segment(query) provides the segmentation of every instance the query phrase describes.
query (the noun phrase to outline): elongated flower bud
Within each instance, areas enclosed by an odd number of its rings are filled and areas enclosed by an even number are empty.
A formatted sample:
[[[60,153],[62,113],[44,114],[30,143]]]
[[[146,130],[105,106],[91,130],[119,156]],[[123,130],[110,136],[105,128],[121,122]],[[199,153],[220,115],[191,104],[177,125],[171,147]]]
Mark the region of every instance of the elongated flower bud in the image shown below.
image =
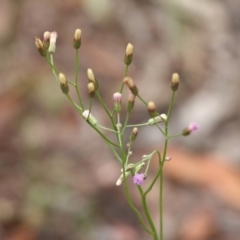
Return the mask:
[[[122,94],[118,92],[117,92],[113,94],[114,104],[114,108],[115,112],[118,112],[118,114],[121,110],[121,102]]]
[[[92,69],[89,68],[87,71],[87,74],[89,82],[90,82],[94,83],[96,90],[98,87],[98,83],[96,79],[92,70]]]
[[[130,65],[132,61],[133,55],[133,48],[134,48],[132,44],[131,43],[127,43],[129,44],[127,45],[125,54],[124,61],[126,65]]]
[[[138,95],[138,90],[133,80],[129,77],[125,77],[123,81],[128,87],[132,93],[133,94],[136,96]]]
[[[89,110],[85,110],[82,114],[83,118],[87,121],[90,121],[88,122],[94,126],[96,126],[98,124],[97,119],[93,117],[91,113],[90,114]]]
[[[177,91],[179,86],[179,74],[178,73],[174,73],[172,76],[172,78],[171,87],[173,91]]]
[[[127,111],[130,112],[131,112],[134,106],[134,104],[136,96],[130,91],[129,90],[128,100],[127,107]]]
[[[44,48],[43,43],[40,38],[35,37],[35,44],[38,50],[40,55],[45,57],[46,55],[47,57],[47,52]]]
[[[130,136],[130,141],[133,142],[136,138],[138,134],[138,128],[136,127],[134,127]]]
[[[61,89],[64,94],[67,94],[69,92],[69,88],[65,75],[63,73],[59,73],[59,80]]]
[[[80,29],[76,29],[74,36],[73,45],[73,46],[75,49],[79,49],[81,46],[81,35],[82,33]]]
[[[49,31],[45,31],[47,32],[44,32],[43,37],[43,45],[45,50],[48,50],[50,43],[50,39],[51,33]]]
[[[58,36],[57,32],[53,31],[55,32],[51,32],[50,39],[50,44],[48,49],[49,53],[53,53],[51,54],[55,53],[56,49],[56,41]]]

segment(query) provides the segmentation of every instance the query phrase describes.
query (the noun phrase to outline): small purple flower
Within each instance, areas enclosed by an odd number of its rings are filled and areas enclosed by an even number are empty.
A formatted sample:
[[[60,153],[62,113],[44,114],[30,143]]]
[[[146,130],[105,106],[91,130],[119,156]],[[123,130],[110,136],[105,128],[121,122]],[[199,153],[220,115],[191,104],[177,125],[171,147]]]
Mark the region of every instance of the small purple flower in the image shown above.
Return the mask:
[[[196,123],[190,123],[184,130],[183,128],[182,135],[184,136],[188,136],[191,132],[199,130],[200,126]]]
[[[140,173],[136,173],[133,178],[133,183],[137,185],[141,185],[144,181],[146,177],[145,174],[142,173],[138,174]]]
[[[188,125],[188,129],[192,132],[192,131],[196,131],[199,130],[200,126],[196,123],[191,123]]]

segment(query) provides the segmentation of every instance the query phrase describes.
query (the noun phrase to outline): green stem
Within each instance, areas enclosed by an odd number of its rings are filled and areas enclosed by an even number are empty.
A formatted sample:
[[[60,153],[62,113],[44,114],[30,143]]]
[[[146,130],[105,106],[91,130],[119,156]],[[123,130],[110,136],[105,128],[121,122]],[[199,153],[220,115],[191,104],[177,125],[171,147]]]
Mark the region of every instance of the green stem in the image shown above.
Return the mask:
[[[58,84],[59,86],[60,84],[59,80],[57,74],[58,73],[60,72],[55,68],[54,64],[53,55],[54,54],[50,54],[50,64],[52,68],[52,71],[56,81]],[[48,58],[46,58],[48,62],[49,62]]]
[[[149,224],[152,231],[152,235],[154,240],[158,240],[157,232],[155,226],[151,217],[151,213],[150,215],[146,200],[146,196],[143,191],[141,187],[142,186],[138,186],[138,189],[140,193],[143,207],[145,214]]]
[[[147,106],[147,102],[138,94],[137,96],[143,103],[143,104]]]
[[[129,65],[125,65],[124,78],[128,75],[128,69]],[[123,82],[120,89],[120,93],[122,93],[124,85],[124,84]]]
[[[84,108],[84,106],[80,95],[78,81],[78,72],[79,58],[78,49],[76,49],[75,60],[75,84],[74,86],[76,90],[78,99],[81,107],[82,107],[83,110]]]

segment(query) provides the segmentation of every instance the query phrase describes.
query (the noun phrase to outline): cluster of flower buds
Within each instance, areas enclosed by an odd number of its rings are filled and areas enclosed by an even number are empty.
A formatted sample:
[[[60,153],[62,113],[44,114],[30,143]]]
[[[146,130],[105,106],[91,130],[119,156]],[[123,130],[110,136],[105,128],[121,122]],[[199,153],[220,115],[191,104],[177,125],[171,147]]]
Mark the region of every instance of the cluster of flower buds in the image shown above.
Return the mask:
[[[51,32],[47,31],[43,34],[43,41],[39,38],[35,37],[35,44],[41,56],[42,56],[46,57],[48,53],[53,54],[56,50],[56,41],[58,36],[57,32],[54,31],[50,33]]]

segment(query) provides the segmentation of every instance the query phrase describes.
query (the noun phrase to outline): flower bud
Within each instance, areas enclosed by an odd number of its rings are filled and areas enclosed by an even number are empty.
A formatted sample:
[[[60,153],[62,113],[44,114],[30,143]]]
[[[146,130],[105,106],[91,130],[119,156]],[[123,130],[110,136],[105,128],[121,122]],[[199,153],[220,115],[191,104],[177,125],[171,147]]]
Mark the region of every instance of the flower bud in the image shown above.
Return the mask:
[[[134,127],[130,136],[130,141],[133,142],[136,138],[138,134],[138,128],[136,127]]]
[[[121,109],[121,102],[122,94],[118,92],[117,92],[113,94],[114,104],[114,108],[115,112],[118,112],[119,113]]]
[[[164,160],[166,161],[170,161],[172,158],[168,156],[166,156]]]
[[[88,93],[90,97],[93,97],[95,93],[95,86],[93,82],[89,82],[88,85]]]
[[[161,114],[160,116],[162,120],[166,122],[167,118],[166,114]]]
[[[130,112],[131,112],[134,106],[134,104],[136,96],[130,91],[129,90],[128,100],[127,107],[127,111]]]
[[[40,38],[35,37],[35,44],[41,56],[45,56],[43,57],[47,56],[47,52],[44,48],[43,43]]]
[[[87,74],[89,82],[92,82],[94,84],[96,89],[98,88],[98,83],[96,79],[92,70],[92,69],[89,68],[87,71]]]
[[[152,118],[158,116],[158,113],[156,111],[156,107],[154,102],[153,101],[149,101],[151,102],[148,102],[148,112],[151,118],[152,116]]]
[[[129,77],[125,77],[123,81],[123,83],[125,83],[128,87],[132,93],[133,95],[137,96],[138,94],[138,90],[133,80]]]
[[[148,125],[150,125],[150,126],[158,123],[162,121],[162,118],[159,116],[157,116],[148,120]]]
[[[199,128],[200,128],[198,124],[194,123],[190,123],[187,128],[183,129],[182,134],[184,136],[188,136],[191,132],[199,130]]]
[[[133,45],[131,43],[127,43],[129,44],[127,45],[125,54],[124,61],[126,65],[130,65],[132,61],[133,55]]]
[[[172,78],[171,87],[173,91],[177,91],[179,86],[179,74],[178,73],[174,73],[172,76]]]
[[[73,46],[75,49],[79,49],[81,46],[81,30],[80,29],[76,29],[74,36],[73,45]]]
[[[96,118],[94,118],[90,112],[88,111],[90,110],[85,110],[82,114],[83,118],[91,124],[91,125],[96,126],[97,125],[97,121]]]
[[[122,183],[122,178],[119,178],[116,183],[116,186],[120,186]]]
[[[48,49],[49,53],[53,54],[54,52],[55,54],[56,48],[56,41],[58,36],[57,32],[53,31],[55,32],[51,32],[50,39],[50,44]]]
[[[44,49],[48,50],[50,43],[50,39],[51,33],[49,31],[45,31],[47,32],[44,32],[43,37],[43,43]]]
[[[67,94],[69,91],[69,89],[67,81],[65,75],[63,73],[59,73],[59,80],[61,89],[64,94]]]

